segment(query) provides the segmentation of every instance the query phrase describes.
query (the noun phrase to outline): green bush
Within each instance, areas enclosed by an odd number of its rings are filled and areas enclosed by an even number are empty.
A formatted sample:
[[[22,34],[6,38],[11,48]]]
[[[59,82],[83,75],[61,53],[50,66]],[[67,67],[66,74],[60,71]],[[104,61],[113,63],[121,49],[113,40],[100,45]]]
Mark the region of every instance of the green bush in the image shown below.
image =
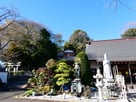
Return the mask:
[[[86,52],[80,52],[76,55],[75,62],[78,61],[76,62],[80,63],[80,69],[81,73],[80,71],[81,75],[81,80],[82,84],[86,85],[84,86],[89,85],[90,87],[91,81],[91,74],[90,76],[91,72],[90,65],[88,58],[88,56],[84,53]]]

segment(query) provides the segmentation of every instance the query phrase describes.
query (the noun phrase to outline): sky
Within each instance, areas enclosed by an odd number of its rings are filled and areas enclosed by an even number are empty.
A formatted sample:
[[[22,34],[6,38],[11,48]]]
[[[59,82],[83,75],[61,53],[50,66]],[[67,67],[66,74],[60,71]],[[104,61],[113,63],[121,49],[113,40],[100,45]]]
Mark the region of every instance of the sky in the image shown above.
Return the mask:
[[[0,3],[0,7],[13,7],[18,12],[22,19],[25,19],[29,20],[34,21],[43,25],[50,31],[55,34],[62,34],[62,39],[66,41],[68,41],[73,33],[74,31],[79,29],[85,31],[91,39],[96,40],[101,40],[116,39],[121,38],[121,34],[128,28],[133,27],[136,25],[136,10],[135,5],[136,7],[136,1],[134,0],[120,0],[124,3],[117,3],[117,7],[115,7],[113,2],[111,1],[113,0],[1,0]]]

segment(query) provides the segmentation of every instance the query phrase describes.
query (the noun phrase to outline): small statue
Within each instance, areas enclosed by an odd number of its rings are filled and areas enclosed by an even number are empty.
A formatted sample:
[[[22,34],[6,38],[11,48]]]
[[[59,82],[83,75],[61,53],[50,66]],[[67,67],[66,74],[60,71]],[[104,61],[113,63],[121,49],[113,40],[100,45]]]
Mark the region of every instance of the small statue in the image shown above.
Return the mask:
[[[75,63],[75,67],[74,67],[76,75],[76,78],[79,79],[80,75],[80,67],[78,63]]]

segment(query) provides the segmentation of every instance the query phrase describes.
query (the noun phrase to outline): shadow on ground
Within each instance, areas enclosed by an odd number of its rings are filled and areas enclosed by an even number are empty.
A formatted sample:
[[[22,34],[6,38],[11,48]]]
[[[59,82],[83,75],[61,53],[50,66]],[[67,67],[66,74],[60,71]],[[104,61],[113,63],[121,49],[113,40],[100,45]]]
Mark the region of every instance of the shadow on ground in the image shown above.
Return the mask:
[[[1,83],[0,86],[0,92],[5,91],[18,90],[26,90],[27,81],[29,77],[30,76],[15,76],[8,79],[8,84],[5,84]]]

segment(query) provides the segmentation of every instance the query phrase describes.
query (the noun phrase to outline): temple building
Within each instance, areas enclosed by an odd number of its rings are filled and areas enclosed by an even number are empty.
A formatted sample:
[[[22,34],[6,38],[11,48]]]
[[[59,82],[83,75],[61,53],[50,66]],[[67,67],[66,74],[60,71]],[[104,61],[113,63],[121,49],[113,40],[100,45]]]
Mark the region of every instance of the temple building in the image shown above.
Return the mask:
[[[113,74],[114,74],[115,71],[117,71],[119,75],[120,74],[124,75],[126,82],[131,82],[135,83],[136,81],[136,38],[131,38],[133,39],[118,39],[106,40],[92,41],[86,45],[86,53],[90,62],[91,70],[93,75],[97,74],[96,73],[96,68],[99,66],[103,73],[103,64],[104,54],[107,54],[108,58],[109,61],[110,59],[110,62]]]

